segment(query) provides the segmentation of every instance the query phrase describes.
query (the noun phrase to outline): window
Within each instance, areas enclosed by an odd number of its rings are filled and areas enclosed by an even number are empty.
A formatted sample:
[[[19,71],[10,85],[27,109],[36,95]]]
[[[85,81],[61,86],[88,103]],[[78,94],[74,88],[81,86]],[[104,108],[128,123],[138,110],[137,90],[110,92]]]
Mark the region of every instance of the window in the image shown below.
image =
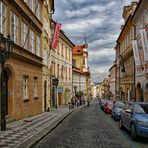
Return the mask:
[[[65,67],[65,72],[66,78],[67,80],[67,67]]]
[[[39,20],[40,18],[40,0],[36,0],[36,15]]]
[[[36,98],[38,96],[37,89],[37,77],[34,77],[34,97]]]
[[[27,26],[23,21],[22,24],[22,47],[25,48],[26,48],[27,42]]]
[[[34,39],[35,41],[34,37],[34,33],[31,29],[30,31],[30,51],[33,53],[35,53],[34,48]]]
[[[61,49],[62,55],[63,57],[64,51],[63,44],[61,44]]]
[[[36,53],[39,57],[40,55],[40,37],[38,36],[36,36]]]
[[[6,29],[6,5],[2,2],[0,2],[0,31],[5,37],[5,35],[6,31],[5,33]]]
[[[34,4],[35,4],[34,0],[29,0],[29,6],[32,11],[33,13],[34,11]]]
[[[53,64],[53,74],[55,77],[55,61]]]
[[[65,47],[65,56],[67,60],[67,47]]]
[[[58,42],[57,52],[59,55],[60,51],[60,42]]]
[[[28,76],[24,75],[23,78],[23,98],[24,100],[29,99],[29,89],[28,86],[29,88],[28,83]]]
[[[11,34],[12,40],[16,43],[18,43],[18,19],[17,15],[13,12],[11,12]]]
[[[62,65],[61,72],[61,78],[63,78],[64,68]]]
[[[53,60],[51,63],[51,74],[53,77],[53,67],[54,69],[53,64]]]
[[[125,111],[126,110],[132,111],[132,104],[131,103],[127,103],[125,107]]]
[[[59,64],[57,64],[57,76],[59,77],[60,76],[59,71]]]
[[[71,50],[69,48],[69,60],[71,60]]]
[[[48,63],[47,54],[47,52],[46,48],[44,48],[43,59],[45,65],[49,64]]]

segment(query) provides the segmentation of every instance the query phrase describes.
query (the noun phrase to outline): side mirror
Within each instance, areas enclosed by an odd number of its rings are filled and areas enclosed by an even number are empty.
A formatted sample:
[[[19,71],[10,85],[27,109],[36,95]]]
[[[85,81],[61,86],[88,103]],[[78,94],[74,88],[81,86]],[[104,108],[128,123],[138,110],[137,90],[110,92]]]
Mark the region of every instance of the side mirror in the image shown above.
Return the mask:
[[[132,111],[128,109],[124,111],[127,113],[130,113],[131,115]]]

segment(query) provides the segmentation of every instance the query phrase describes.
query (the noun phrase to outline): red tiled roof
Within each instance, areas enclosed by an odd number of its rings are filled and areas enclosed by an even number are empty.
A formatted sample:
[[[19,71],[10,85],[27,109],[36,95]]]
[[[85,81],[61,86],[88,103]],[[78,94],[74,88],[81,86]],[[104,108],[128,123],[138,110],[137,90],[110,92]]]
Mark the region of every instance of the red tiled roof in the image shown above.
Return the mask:
[[[73,55],[79,55],[83,54],[83,50],[84,46],[82,45],[75,45],[75,47],[73,49]]]

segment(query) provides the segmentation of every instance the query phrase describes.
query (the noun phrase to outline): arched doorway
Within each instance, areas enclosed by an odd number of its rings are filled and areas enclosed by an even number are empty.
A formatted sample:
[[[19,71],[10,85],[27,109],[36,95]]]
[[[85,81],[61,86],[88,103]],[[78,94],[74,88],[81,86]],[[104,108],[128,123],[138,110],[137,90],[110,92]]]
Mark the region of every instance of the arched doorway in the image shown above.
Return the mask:
[[[52,107],[56,107],[56,95],[55,97],[56,90],[54,85],[52,88],[52,96],[51,94],[52,98]]]
[[[5,100],[6,98],[5,104],[6,102],[6,115],[8,115],[8,92],[9,94],[8,87],[8,76],[5,68],[4,73],[4,85],[5,89],[4,87],[5,93],[5,98],[6,96]]]
[[[9,117],[14,118],[14,98],[13,96],[14,92],[13,94],[14,90],[14,83],[13,79],[14,81],[14,76],[12,70],[12,68],[8,65],[7,65],[4,70],[4,82],[5,98],[5,107],[6,115]]]
[[[137,83],[136,92],[136,101],[142,101],[143,103],[143,96],[142,92],[141,83],[139,82]]]

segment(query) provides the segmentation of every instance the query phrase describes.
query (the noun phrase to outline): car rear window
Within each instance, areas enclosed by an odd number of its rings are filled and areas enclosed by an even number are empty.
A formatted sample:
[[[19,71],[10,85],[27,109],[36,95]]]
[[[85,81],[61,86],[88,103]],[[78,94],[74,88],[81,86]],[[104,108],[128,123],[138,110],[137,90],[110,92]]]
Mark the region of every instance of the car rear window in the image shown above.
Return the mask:
[[[118,108],[124,108],[125,104],[121,102],[119,102],[115,104],[115,107]]]
[[[148,104],[139,104],[146,114],[148,114]]]

